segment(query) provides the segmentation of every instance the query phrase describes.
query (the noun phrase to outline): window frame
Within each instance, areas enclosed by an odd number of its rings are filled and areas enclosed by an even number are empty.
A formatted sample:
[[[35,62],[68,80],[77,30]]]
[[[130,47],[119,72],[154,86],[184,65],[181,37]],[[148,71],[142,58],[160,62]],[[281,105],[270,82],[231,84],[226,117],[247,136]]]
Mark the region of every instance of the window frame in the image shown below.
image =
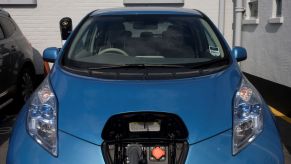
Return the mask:
[[[246,10],[245,10],[243,22],[241,23],[246,24],[255,24],[253,25],[259,24],[259,0],[245,0],[244,2],[244,6]],[[252,16],[251,2],[252,3],[257,3],[257,12],[256,16]]]
[[[284,22],[283,11],[283,0],[273,0],[272,7],[272,14],[268,21],[271,24],[282,24]],[[281,5],[278,5],[278,1],[280,1]],[[280,15],[278,15],[278,11],[280,11]]]

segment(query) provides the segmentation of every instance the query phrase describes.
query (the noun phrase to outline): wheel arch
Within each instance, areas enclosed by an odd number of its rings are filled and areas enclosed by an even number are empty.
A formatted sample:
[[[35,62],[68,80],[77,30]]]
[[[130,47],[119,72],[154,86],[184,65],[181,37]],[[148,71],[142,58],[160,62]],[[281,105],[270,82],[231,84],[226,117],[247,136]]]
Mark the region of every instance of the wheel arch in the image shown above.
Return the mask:
[[[27,68],[31,70],[31,72],[32,70],[35,75],[35,68],[33,62],[31,60],[27,59],[28,60],[25,60],[21,66],[19,71],[19,75],[20,75],[23,69]]]

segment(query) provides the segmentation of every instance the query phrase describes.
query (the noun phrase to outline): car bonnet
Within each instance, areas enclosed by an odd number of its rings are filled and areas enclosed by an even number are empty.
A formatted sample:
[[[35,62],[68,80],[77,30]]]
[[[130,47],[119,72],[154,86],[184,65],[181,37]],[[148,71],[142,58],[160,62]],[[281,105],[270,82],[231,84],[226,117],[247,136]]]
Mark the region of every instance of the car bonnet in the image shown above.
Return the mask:
[[[184,79],[164,80],[109,80],[83,76],[78,75],[67,72],[58,66],[55,66],[53,71],[50,76],[51,84],[58,100],[58,128],[62,131],[92,143],[100,145],[103,141],[101,134],[104,126],[109,118],[113,115],[122,113],[133,112],[151,111],[172,113],[178,115],[185,124],[189,132],[188,143],[194,143],[209,138],[232,127],[232,104],[234,95],[239,85],[241,77],[241,73],[236,65],[232,65],[225,70],[214,74],[203,76]]]

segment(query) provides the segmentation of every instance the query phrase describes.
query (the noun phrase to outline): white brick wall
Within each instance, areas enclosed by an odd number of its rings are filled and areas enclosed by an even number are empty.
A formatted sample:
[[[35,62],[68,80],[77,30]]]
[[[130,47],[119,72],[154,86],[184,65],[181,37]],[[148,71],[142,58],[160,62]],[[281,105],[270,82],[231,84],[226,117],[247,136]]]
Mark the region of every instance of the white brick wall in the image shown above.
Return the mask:
[[[228,43],[232,48],[233,42],[233,30],[234,14],[233,16],[234,12],[234,5],[233,0],[225,0],[225,24],[224,35],[226,39],[228,42]]]
[[[123,7],[123,0],[37,0],[37,7],[6,7],[5,10],[8,11],[19,26],[24,34],[36,49],[41,53],[42,53],[45,48],[53,46],[57,47],[61,47],[61,41],[59,29],[59,20],[67,15],[73,19],[73,25],[76,26],[81,19],[88,13],[96,9],[118,7]],[[216,25],[218,21],[219,0],[207,0],[203,1],[199,0],[185,0],[184,7],[187,8],[197,9],[207,14],[212,20]],[[227,27],[226,32],[227,39],[231,44],[232,36],[232,32],[229,33],[228,27],[231,27],[232,20],[226,18]]]
[[[187,8],[193,9],[197,9],[203,12],[217,25],[218,23],[219,4],[219,0],[189,0],[185,0],[185,4],[184,7]]]
[[[5,8],[10,14],[16,22],[24,34],[35,48],[41,53],[42,53],[44,49],[51,46],[60,47],[61,45],[61,40],[59,28],[59,20],[64,17],[67,16],[71,17],[73,21],[73,25],[76,26],[79,21],[88,13],[96,9],[114,7],[119,7],[123,6],[122,0],[37,0],[37,7],[28,7],[20,8],[22,7],[12,8]]]
[[[218,20],[219,14],[218,16],[219,10],[219,0],[203,0],[205,1],[199,0],[185,0],[185,4],[184,7],[188,8],[197,9],[203,12],[217,25],[218,25]],[[233,36],[232,24],[233,22],[233,1],[231,0],[225,0],[225,24],[224,35],[229,45],[232,46]]]
[[[271,1],[259,1],[258,14],[259,24],[244,24],[242,27],[242,45],[247,49],[248,53],[248,59],[241,64],[242,70],[253,75],[290,87],[291,87],[291,46],[291,0],[282,0],[282,14],[285,21],[281,24],[273,23],[269,23],[269,20],[272,16],[272,11],[273,7]]]

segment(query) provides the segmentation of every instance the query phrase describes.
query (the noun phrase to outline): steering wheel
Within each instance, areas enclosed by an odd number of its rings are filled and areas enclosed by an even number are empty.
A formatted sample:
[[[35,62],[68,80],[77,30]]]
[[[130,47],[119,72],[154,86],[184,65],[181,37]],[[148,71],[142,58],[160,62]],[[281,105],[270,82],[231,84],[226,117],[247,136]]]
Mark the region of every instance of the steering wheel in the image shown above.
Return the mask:
[[[116,48],[108,48],[106,49],[105,49],[99,52],[97,55],[102,55],[109,52],[113,52],[118,53],[125,56],[129,56],[126,52],[120,49]]]

